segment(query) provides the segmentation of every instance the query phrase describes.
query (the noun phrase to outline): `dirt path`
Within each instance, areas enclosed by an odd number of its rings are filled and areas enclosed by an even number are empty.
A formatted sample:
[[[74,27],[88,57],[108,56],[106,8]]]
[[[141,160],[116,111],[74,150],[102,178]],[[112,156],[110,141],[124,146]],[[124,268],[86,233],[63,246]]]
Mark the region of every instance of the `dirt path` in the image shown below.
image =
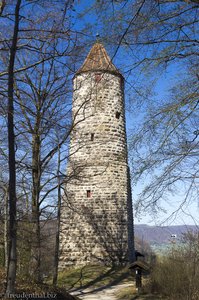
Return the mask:
[[[85,300],[117,300],[116,295],[118,291],[119,290],[124,288],[127,287],[133,286],[133,284],[125,283],[127,284],[121,284],[108,287],[104,288],[100,288],[92,290],[90,289],[80,289],[70,294],[78,296],[80,299]]]

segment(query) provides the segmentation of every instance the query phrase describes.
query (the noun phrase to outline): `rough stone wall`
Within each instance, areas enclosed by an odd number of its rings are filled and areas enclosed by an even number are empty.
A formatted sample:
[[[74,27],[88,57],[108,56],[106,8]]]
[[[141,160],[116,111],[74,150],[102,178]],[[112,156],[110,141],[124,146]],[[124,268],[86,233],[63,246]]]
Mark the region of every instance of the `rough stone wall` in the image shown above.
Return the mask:
[[[110,73],[90,72],[77,75],[74,80],[73,111],[74,128],[71,134],[70,149],[70,159],[67,170],[69,180],[65,188],[66,194],[62,202],[61,243],[60,269],[68,265],[92,263],[97,261],[118,263],[125,259],[127,252],[127,208],[128,190],[129,186],[127,172],[127,153],[124,108],[123,81],[121,77]]]

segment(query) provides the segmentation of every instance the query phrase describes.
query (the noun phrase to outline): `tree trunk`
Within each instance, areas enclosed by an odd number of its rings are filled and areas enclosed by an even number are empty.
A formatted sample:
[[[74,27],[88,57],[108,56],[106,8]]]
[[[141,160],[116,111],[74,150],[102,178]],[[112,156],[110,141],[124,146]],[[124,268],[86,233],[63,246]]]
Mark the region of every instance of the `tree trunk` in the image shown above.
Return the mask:
[[[4,254],[5,270],[9,269],[8,268],[8,220],[9,222],[8,213],[8,195],[9,191],[8,187],[5,188],[4,209]]]
[[[58,272],[59,254],[59,244],[60,228],[60,224],[61,206],[61,186],[60,169],[60,147],[58,150],[58,163],[57,174],[58,192],[57,210],[57,226],[56,233],[55,250],[54,262],[53,277],[53,285],[56,285],[57,283]]]
[[[128,182],[128,201],[127,205],[128,211],[128,246],[129,262],[131,263],[135,261],[135,255],[134,238],[134,224],[133,211],[132,200],[131,185],[130,170],[128,166],[128,178],[127,176]]]
[[[33,207],[32,205],[32,229],[31,254],[30,273],[31,276],[35,283],[41,283],[41,270],[40,272],[41,264],[41,245],[40,228],[39,209],[38,205],[34,205]]]
[[[40,139],[38,131],[39,125],[39,116],[36,123],[35,132],[33,136],[32,147],[32,177],[33,181],[32,196],[32,237],[31,254],[30,273],[32,277],[35,282],[41,282],[41,274],[40,270],[41,264],[41,251],[40,224],[40,211],[39,206],[40,184],[41,171],[40,164]]]
[[[14,292],[15,288],[16,272],[17,263],[16,242],[17,236],[16,205],[16,177],[15,154],[15,145],[14,122],[14,104],[13,106],[14,98],[14,69],[15,59],[17,47],[17,43],[19,27],[19,15],[21,0],[18,0],[16,4],[15,11],[15,18],[14,31],[12,40],[12,44],[10,50],[10,55],[8,71],[8,137],[9,159],[9,236],[9,252],[8,259],[7,282],[6,293],[9,294]]]

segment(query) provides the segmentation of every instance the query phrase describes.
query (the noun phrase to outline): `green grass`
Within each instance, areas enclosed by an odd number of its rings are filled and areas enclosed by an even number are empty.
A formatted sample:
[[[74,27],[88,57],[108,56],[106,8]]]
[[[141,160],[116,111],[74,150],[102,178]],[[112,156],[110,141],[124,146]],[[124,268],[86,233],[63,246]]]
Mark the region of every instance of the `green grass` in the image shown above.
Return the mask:
[[[89,265],[79,268],[73,268],[63,271],[59,273],[58,282],[59,287],[63,287],[70,291],[70,289],[87,288],[94,289],[102,287],[105,288],[113,285],[125,283],[135,283],[134,276],[129,272],[128,268],[122,267],[113,268],[107,267],[100,265]],[[145,286],[148,280],[143,280],[143,292],[138,295],[134,285],[119,289],[116,296],[118,300],[169,300],[158,295],[151,294],[145,291]]]
[[[58,285],[65,288],[72,289],[70,288],[90,287],[94,288],[98,287],[111,286],[111,285],[123,283],[123,282],[132,281],[133,279],[132,275],[130,275],[128,268],[121,267],[113,268],[103,266],[95,265],[88,265],[80,268],[70,269],[66,270],[59,273],[58,281]]]

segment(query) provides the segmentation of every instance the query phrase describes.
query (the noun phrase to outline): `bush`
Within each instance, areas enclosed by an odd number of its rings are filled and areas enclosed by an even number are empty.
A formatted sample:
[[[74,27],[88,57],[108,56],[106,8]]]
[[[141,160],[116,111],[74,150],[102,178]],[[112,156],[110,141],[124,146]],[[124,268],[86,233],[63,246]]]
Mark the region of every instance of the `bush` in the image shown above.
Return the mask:
[[[174,300],[199,300],[199,238],[199,233],[188,232],[184,237],[182,243],[178,246],[173,246],[167,255],[158,259],[153,269],[151,276],[151,288],[153,292],[157,292],[169,297],[169,299]]]

